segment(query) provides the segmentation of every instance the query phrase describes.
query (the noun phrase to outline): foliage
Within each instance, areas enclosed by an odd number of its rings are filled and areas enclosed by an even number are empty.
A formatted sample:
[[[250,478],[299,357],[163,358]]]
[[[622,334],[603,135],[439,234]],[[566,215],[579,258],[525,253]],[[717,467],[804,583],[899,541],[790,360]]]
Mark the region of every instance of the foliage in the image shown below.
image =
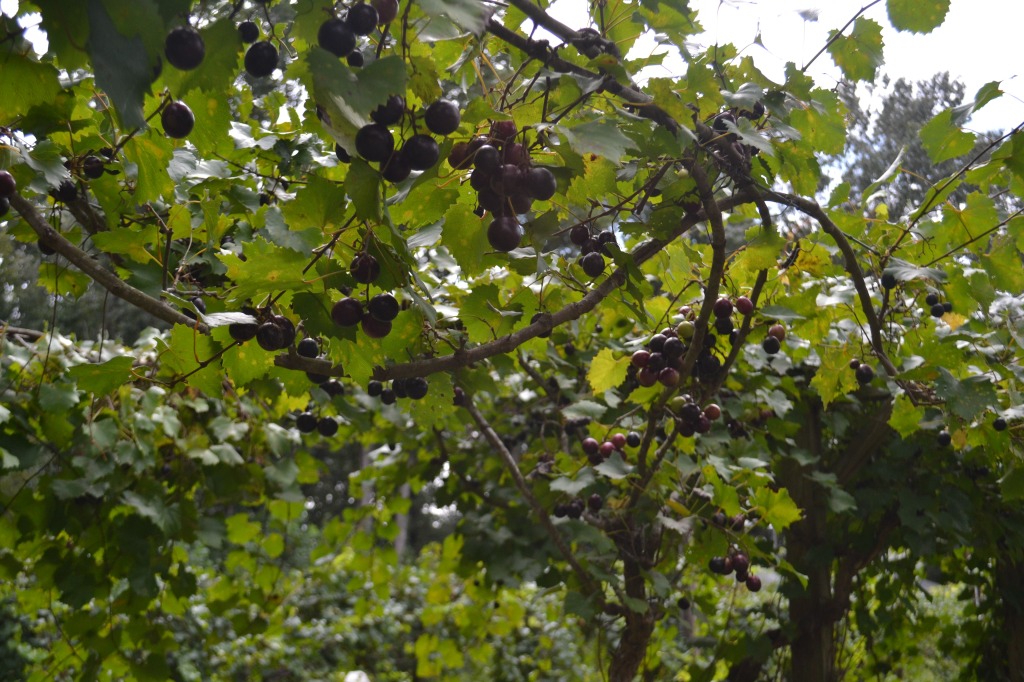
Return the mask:
[[[381,679],[752,679],[777,674],[804,681],[884,673],[912,659],[910,649],[876,643],[879,632],[906,643],[913,623],[958,656],[961,674],[997,679],[1024,665],[1023,566],[1021,428],[1023,138],[1019,127],[984,141],[965,127],[970,114],[1001,94],[991,82],[966,106],[956,94],[916,132],[935,172],[915,195],[898,185],[920,168],[900,165],[818,192],[822,175],[847,148],[852,103],[790,63],[780,84],[729,45],[694,48],[700,18],[677,2],[596,3],[578,28],[551,20],[545,3],[513,0],[506,6],[450,0],[403,2],[395,19],[339,48],[359,9],[321,0],[153,2],[35,0],[4,19],[0,165],[4,234],[43,253],[37,280],[62,307],[96,286],[164,326],[121,342],[5,328],[0,375],[0,590],[19,620],[26,679],[337,679],[359,667]],[[822,50],[850,82],[871,82],[884,58],[881,25],[860,11]],[[916,585],[926,567],[948,584],[976,587],[974,606],[947,620],[929,615]],[[642,33],[687,56],[685,75],[637,82],[635,74],[662,59],[630,52]],[[921,33],[941,24],[949,2],[887,2],[894,27]],[[434,508],[452,510],[454,533],[418,531],[408,543],[410,515],[426,521]],[[205,47],[197,68],[166,39],[197,32]],[[891,184],[907,209],[879,211],[870,197]],[[263,40],[248,48],[237,25],[252,20]],[[34,20],[49,40],[42,52],[25,39]],[[530,22],[555,36],[537,40]]]

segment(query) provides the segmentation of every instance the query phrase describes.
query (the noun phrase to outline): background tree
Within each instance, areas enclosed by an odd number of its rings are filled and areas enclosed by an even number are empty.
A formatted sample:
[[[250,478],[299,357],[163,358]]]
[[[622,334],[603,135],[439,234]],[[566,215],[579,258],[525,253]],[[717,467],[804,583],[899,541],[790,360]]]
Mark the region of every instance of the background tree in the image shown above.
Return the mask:
[[[41,277],[59,308],[94,284],[170,329],[143,333],[129,345],[5,327],[0,383],[0,565],[30,679],[300,679],[364,668],[381,679],[752,679],[775,675],[816,682],[924,667],[908,648],[875,641],[880,630],[907,642],[910,615],[929,614],[934,625],[923,643],[948,645],[964,675],[1009,676],[1022,651],[1014,606],[1021,547],[1013,505],[1020,497],[1021,217],[1006,196],[1021,196],[1020,126],[980,144],[966,117],[1002,93],[990,83],[967,105],[935,112],[918,134],[931,166],[964,158],[888,219],[865,198],[914,169],[901,167],[855,194],[849,184],[817,198],[822,170],[847,147],[847,107],[793,64],[777,84],[729,45],[693,50],[699,17],[672,2],[597,3],[576,28],[552,20],[544,3],[409,2],[42,2],[4,18],[4,85],[17,95],[0,102],[0,198],[5,234],[46,254]],[[825,52],[850,81],[872,81],[882,60],[881,25],[863,14],[832,35]],[[630,49],[645,32],[689,55],[686,77],[636,84],[630,76],[659,58],[629,59]],[[941,618],[916,604],[925,566],[973,589],[974,606]],[[929,31],[943,20],[945,3],[888,1],[888,18],[898,30]],[[409,535],[408,517],[423,517],[422,496],[454,514],[454,532]],[[43,54],[23,38],[32,20],[49,38]],[[799,226],[799,250],[783,227]],[[556,36],[537,40],[530,23]]]

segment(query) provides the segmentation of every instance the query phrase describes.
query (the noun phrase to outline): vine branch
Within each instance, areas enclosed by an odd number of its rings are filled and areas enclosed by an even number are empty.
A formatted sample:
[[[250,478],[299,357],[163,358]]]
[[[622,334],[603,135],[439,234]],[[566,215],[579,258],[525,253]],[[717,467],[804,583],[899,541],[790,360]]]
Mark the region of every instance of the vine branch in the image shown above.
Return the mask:
[[[15,208],[25,221],[37,234],[42,242],[53,249],[112,294],[162,320],[171,324],[179,324],[195,328],[202,333],[207,333],[207,326],[193,320],[169,305],[135,288],[104,268],[90,256],[69,241],[47,223],[38,212],[33,204],[19,195],[15,194],[9,197],[10,205]]]

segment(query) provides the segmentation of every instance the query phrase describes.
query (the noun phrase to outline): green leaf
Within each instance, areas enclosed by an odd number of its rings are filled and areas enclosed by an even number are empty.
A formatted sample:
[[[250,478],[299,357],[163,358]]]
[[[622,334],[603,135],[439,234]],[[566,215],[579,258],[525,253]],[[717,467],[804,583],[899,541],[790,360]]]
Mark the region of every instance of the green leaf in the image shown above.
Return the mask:
[[[273,533],[269,535],[260,543],[263,550],[270,559],[275,559],[281,555],[285,548],[284,538],[279,533]]]
[[[117,357],[100,364],[82,364],[71,367],[68,371],[69,376],[77,382],[78,387],[82,390],[100,396],[108,394],[131,380],[132,376],[133,358],[129,356]]]
[[[607,410],[605,406],[595,402],[586,400],[581,400],[563,408],[562,412],[566,419],[582,418],[600,419]]]
[[[4,90],[8,93],[17,93],[17,96],[8,96],[0,98],[0,121],[11,121],[25,115],[33,106],[54,101],[61,90],[57,71],[51,64],[44,64],[19,54],[14,54],[12,49],[4,49],[0,44],[0,60],[3,70]],[[8,41],[9,46],[15,41]]]
[[[145,202],[172,195],[175,187],[174,182],[168,174],[168,168],[173,157],[173,150],[171,141],[152,132],[148,135],[138,135],[131,139],[123,148],[127,160],[136,165],[137,182],[134,197],[136,201]]]
[[[894,258],[892,258],[885,270],[886,273],[890,273],[900,282],[907,282],[920,279],[933,281],[939,283],[944,283],[947,279],[946,273],[938,269],[919,266],[909,262]]]
[[[816,151],[828,154],[840,154],[845,147],[847,123],[837,97],[834,93],[817,90],[814,93],[815,100],[802,108],[796,109],[790,114],[790,124],[801,133],[803,141],[812,146]],[[746,127],[751,124],[746,121]]]
[[[309,290],[312,285],[303,273],[307,260],[306,256],[291,249],[278,247],[260,238],[246,245],[245,254],[247,260],[243,261],[235,254],[221,256],[227,268],[227,274],[235,282],[236,286],[232,293],[234,300],[244,301],[255,297],[259,294],[279,292],[284,290],[301,291]]]
[[[407,80],[405,62],[399,56],[388,56],[372,61],[362,69],[352,70],[332,54],[318,47],[308,50],[306,58],[310,70],[313,75],[313,94],[316,101],[326,112],[328,119],[324,122],[330,131],[347,140],[352,140],[357,130],[368,123],[370,114],[377,106],[384,104],[391,94],[404,94]]]
[[[950,0],[887,0],[887,8],[890,21],[897,30],[919,33],[929,33],[943,23],[950,7]]]
[[[625,380],[630,361],[629,357],[614,358],[615,354],[611,349],[605,348],[598,352],[591,362],[587,377],[590,384],[595,394],[600,394],[619,385]]]
[[[952,121],[954,110],[948,109],[939,113],[921,128],[919,135],[923,145],[933,163],[937,164],[949,159],[960,157],[972,151],[976,141],[976,136],[961,129]]]
[[[760,226],[756,226],[747,231],[747,237],[748,241],[745,248],[740,252],[735,261],[735,267],[752,272],[776,266],[780,256],[787,244],[786,240],[780,236],[773,230],[767,232]]]
[[[90,31],[88,46],[97,85],[112,100],[124,126],[128,128],[144,127],[146,118],[143,108],[143,102],[153,80],[153,65],[142,38],[137,34],[126,36],[120,32],[102,0],[88,0],[88,15]],[[139,2],[139,7],[149,4]]]
[[[243,545],[255,539],[262,531],[262,525],[249,520],[248,514],[243,513],[239,513],[227,518],[225,522],[228,540],[234,544]]]
[[[195,118],[195,124],[192,131],[187,139],[200,150],[215,150],[226,144],[231,144],[229,136],[233,115],[228,101],[222,95],[215,90],[204,90],[196,88],[181,98],[191,110]]]
[[[618,125],[611,121],[591,121],[571,128],[560,125],[556,126],[555,130],[564,135],[571,148],[579,155],[595,154],[618,164],[626,154],[627,150],[635,148],[634,142],[623,133]]]
[[[381,199],[382,179],[378,172],[361,159],[355,159],[351,164],[346,178],[345,189],[348,195],[352,200],[358,217],[367,220],[380,221],[382,217],[382,204]]]
[[[22,158],[29,167],[42,175],[50,186],[57,187],[63,181],[70,177],[69,171],[64,167],[60,148],[50,140],[41,140],[32,147],[16,142],[21,152]]]
[[[346,218],[346,189],[352,180],[347,181],[345,187],[317,175],[313,174],[307,176],[305,185],[296,191],[294,200],[286,202],[280,209],[290,230],[300,232],[308,228],[315,228],[319,235],[324,228],[331,226],[341,228]],[[367,172],[361,166],[358,172]],[[354,164],[363,163],[355,159]]]
[[[1005,475],[999,480],[1000,488],[1003,499],[1008,502],[1015,502],[1024,499],[1024,467],[1015,466]]]
[[[207,335],[200,334],[191,328],[176,324],[172,331],[170,339],[166,346],[166,352],[162,354],[161,358],[168,369],[183,376],[188,375],[187,381],[189,385],[202,390],[209,395],[218,395],[222,390],[219,362],[213,361],[219,350],[219,345]],[[206,363],[204,367],[201,363]]]
[[[828,51],[845,76],[855,81],[862,80],[872,81],[878,68],[883,62],[883,44],[881,26],[873,20],[858,16],[855,22],[853,30],[849,36],[837,36],[828,47]],[[830,38],[837,32],[831,31]]]
[[[156,497],[145,497],[132,491],[125,491],[122,496],[123,502],[132,507],[143,517],[150,520],[168,536],[173,535],[180,526],[180,514],[176,504],[169,507],[160,499]]]
[[[595,471],[603,476],[613,480],[619,480],[629,475],[632,471],[634,467],[626,463],[622,458],[619,452],[615,451],[608,459],[594,467]]]
[[[494,8],[477,0],[420,0],[419,4],[425,14],[430,17],[444,17],[466,30],[482,36],[487,19],[494,13]]]
[[[566,614],[574,614],[586,620],[593,618],[598,614],[597,608],[593,601],[578,592],[570,591],[566,593],[565,602],[565,610]]]
[[[446,247],[467,276],[476,276],[483,272],[486,253],[492,250],[487,238],[487,224],[473,213],[473,208],[460,204],[454,206],[446,213],[442,230],[442,244]]]
[[[87,55],[83,48],[89,41],[88,2],[69,3],[64,0],[37,0],[33,3],[42,11],[42,28],[46,33],[51,53],[56,55],[61,67],[71,70],[84,67],[88,64]],[[7,62],[4,66],[5,80],[7,75]]]
[[[961,381],[956,379],[945,367],[939,367],[939,379],[935,383],[935,388],[937,395],[945,400],[947,408],[964,420],[972,420],[985,411],[998,405],[998,400],[993,384],[987,376],[979,376],[969,377]]]
[[[554,479],[550,485],[550,489],[557,492],[562,492],[571,496],[576,496],[596,481],[592,468],[583,468],[573,477],[564,476]]]
[[[67,411],[79,403],[80,399],[77,392],[73,387],[66,384],[57,385],[53,384],[43,384],[39,389],[39,404],[47,413],[62,413]]]

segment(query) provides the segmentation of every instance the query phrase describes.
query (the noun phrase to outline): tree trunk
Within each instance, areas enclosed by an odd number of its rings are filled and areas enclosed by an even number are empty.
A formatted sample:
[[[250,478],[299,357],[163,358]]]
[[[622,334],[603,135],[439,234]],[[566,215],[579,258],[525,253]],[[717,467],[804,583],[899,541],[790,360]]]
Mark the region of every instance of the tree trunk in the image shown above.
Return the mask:
[[[1001,558],[996,561],[995,573],[997,590],[1000,598],[1003,623],[1002,629],[1006,638],[1006,660],[1009,679],[1024,679],[1024,571],[1024,565],[1011,558]]]
[[[609,670],[609,682],[633,682],[646,655],[648,645],[653,631],[654,621],[649,613],[641,614],[630,612],[626,614],[626,623],[619,642],[612,654],[612,658]]]
[[[655,622],[655,615],[649,607],[644,613],[635,612],[626,606],[625,625],[618,643],[612,653],[608,678],[609,682],[633,682],[645,658]],[[645,582],[641,568],[636,558],[637,554],[644,556],[644,544],[638,541],[640,533],[635,531],[629,534],[633,542],[622,555],[623,559],[624,586],[626,595],[633,599],[643,602],[647,599]]]
[[[795,682],[832,682],[835,678],[835,647],[834,626],[838,617],[832,597],[832,556],[827,550],[827,500],[825,491],[810,478],[802,466],[793,459],[785,459],[779,468],[779,482],[786,487],[791,496],[804,513],[803,518],[791,526],[787,533],[787,558],[799,572],[809,577],[807,587],[801,591],[796,584],[790,597],[789,618],[795,631],[790,644],[791,671],[789,679]],[[822,452],[819,412],[820,404],[809,404],[803,428],[797,438],[799,446],[820,457]]]

